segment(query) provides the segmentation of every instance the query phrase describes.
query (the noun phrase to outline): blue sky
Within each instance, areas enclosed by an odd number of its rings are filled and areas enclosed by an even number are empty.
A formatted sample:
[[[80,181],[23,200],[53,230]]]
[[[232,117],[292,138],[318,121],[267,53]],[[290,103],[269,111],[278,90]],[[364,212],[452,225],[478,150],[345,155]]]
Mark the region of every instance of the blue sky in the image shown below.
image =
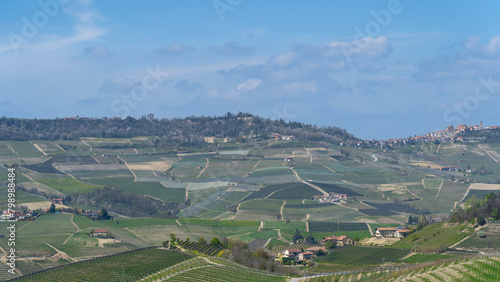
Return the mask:
[[[456,123],[478,124],[481,119],[485,125],[500,124],[500,118],[497,112],[500,107],[500,19],[496,14],[500,7],[498,1],[407,1],[268,1],[252,0],[164,1],[19,0],[0,2],[0,111],[2,116],[30,118],[50,118],[72,116],[108,117],[129,115],[137,117],[150,113],[159,118],[184,117],[194,115],[221,115],[227,112],[247,112],[274,119],[281,118],[314,124],[339,126],[364,139],[387,139],[422,134]]]

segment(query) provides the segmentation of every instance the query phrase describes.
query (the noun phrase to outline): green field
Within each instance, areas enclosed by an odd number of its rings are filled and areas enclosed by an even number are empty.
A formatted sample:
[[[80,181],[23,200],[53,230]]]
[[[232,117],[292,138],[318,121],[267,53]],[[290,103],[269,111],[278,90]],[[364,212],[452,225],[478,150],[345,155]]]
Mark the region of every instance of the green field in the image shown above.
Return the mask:
[[[416,251],[425,253],[438,251],[440,249],[446,248],[463,239],[472,233],[472,228],[467,224],[460,224],[439,223],[427,226],[420,231],[411,234],[407,237],[399,241],[392,245],[394,247],[409,249],[414,248]]]
[[[337,264],[342,265],[355,265],[359,266],[364,265],[376,265],[398,260],[409,254],[409,250],[396,248],[372,247],[350,246],[345,246],[347,247],[338,248],[332,251],[327,255],[323,257],[318,257],[318,262]]]
[[[103,186],[97,185],[93,185],[82,182],[74,179],[68,178],[40,178],[42,179],[37,179],[37,181],[52,188],[65,194],[69,194],[75,192],[84,193],[92,190],[101,188]]]

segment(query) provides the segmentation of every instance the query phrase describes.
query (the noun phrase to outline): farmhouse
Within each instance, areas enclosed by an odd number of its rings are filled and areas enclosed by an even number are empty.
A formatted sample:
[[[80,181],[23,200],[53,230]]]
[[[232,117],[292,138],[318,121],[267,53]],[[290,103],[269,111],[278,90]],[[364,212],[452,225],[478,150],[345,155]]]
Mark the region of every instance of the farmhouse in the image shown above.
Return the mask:
[[[298,255],[298,260],[302,261],[304,260],[308,260],[314,257],[315,256],[313,252],[303,252]]]
[[[453,166],[449,167],[443,167],[439,170],[444,171],[464,171],[464,169],[460,167],[456,166]]]
[[[324,237],[323,242],[324,243],[328,242],[332,242],[336,247],[340,247],[350,245],[354,245],[354,241],[350,237],[343,235],[342,236]]]
[[[286,257],[297,257],[301,252],[302,254],[302,250],[300,249],[287,249],[283,251],[283,256]]]
[[[308,248],[307,247],[306,252],[316,252],[320,250],[324,251],[325,253],[327,252],[325,247],[319,246],[315,246],[313,247]]]
[[[94,230],[91,235],[93,237],[108,237],[109,235],[109,231],[105,230]]]
[[[52,203],[57,204],[58,204],[62,205],[63,203],[63,199],[61,198],[54,198],[56,199],[52,199]]]
[[[410,232],[410,230],[405,228],[399,227],[398,228],[394,227],[389,227],[385,228],[381,227],[382,228],[377,228],[375,232],[375,237],[382,238],[403,238],[407,236]]]

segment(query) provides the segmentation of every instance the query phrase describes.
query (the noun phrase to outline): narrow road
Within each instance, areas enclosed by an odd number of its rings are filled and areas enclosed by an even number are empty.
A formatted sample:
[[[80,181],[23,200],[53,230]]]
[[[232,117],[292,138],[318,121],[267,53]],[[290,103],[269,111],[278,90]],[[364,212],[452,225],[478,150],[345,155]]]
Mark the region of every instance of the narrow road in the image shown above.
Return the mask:
[[[284,207],[286,204],[286,199],[280,209],[281,219],[284,220],[284,216],[283,211]]]
[[[369,225],[367,221],[365,221],[366,224],[368,228],[371,235],[372,236],[373,236],[373,232],[370,225]]]
[[[202,175],[208,166],[209,164],[209,158],[206,158],[206,163],[205,167],[201,170],[197,177],[198,178]]]
[[[377,156],[374,154],[370,155],[374,158],[373,162],[377,162],[378,160]]]
[[[300,182],[305,184],[317,190],[323,194],[324,196],[328,196],[329,194],[325,191],[319,187],[313,184],[307,182],[302,179],[295,170],[296,169],[291,168],[292,172],[294,173],[294,177]]]
[[[308,148],[304,148],[307,152],[309,156],[310,160],[310,164],[311,163],[313,162],[313,158],[311,154],[309,149]]]
[[[443,186],[444,182],[444,180],[442,180],[442,181],[439,188],[437,193],[435,199],[437,199]]]
[[[42,148],[37,144],[32,143],[33,146],[45,156],[49,155],[45,152],[44,152]]]
[[[119,156],[117,154],[117,158],[124,162],[124,163],[131,173],[133,174],[134,178],[134,182],[136,182],[137,178],[137,177],[133,171],[129,166],[128,163]]]
[[[499,161],[494,158],[483,146],[479,145],[478,145],[481,149],[485,151],[496,163],[499,163]]]

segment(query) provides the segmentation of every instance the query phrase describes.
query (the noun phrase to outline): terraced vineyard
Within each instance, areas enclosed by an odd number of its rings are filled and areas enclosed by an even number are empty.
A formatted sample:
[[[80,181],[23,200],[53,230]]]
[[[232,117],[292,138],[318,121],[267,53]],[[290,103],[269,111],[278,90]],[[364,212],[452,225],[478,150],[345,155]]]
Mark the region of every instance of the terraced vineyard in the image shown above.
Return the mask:
[[[165,280],[167,281],[184,282],[182,281],[190,282],[194,281],[219,282],[236,282],[259,281],[267,281],[271,282],[278,281],[287,281],[287,277],[283,276],[260,271],[250,269],[242,267],[237,264],[221,259],[210,259],[207,260],[210,264],[204,266],[196,267],[179,272],[177,275],[173,275]],[[156,279],[151,281],[157,281]]]
[[[110,256],[93,260],[75,263],[43,272],[37,273],[19,278],[19,281],[67,281],[71,282],[78,281],[134,281],[150,275],[168,267],[181,263],[193,257],[192,256],[178,251],[153,248],[144,249]]]
[[[274,253],[278,253],[283,251],[287,249],[301,249],[305,250],[308,248],[313,247],[318,245],[313,244],[303,243],[298,243],[300,244],[296,244],[285,246],[281,246],[273,248],[272,251]]]
[[[364,271],[355,271],[349,274],[343,273],[336,275],[329,275],[306,278],[299,281],[307,282],[340,281],[389,281],[393,282],[398,281],[499,281],[500,277],[500,257],[497,256],[493,257],[486,257],[474,258],[413,266],[398,266],[382,268],[377,268],[376,270]]]
[[[376,265],[400,259],[409,254],[409,250],[399,249],[395,248],[375,247],[347,246],[345,247],[335,249],[326,256],[322,257],[318,257],[318,261],[322,262],[345,265]]]
[[[224,249],[220,246],[215,246],[202,243],[194,242],[179,241],[179,245],[183,248],[189,250],[198,252],[210,256],[217,256]]]

